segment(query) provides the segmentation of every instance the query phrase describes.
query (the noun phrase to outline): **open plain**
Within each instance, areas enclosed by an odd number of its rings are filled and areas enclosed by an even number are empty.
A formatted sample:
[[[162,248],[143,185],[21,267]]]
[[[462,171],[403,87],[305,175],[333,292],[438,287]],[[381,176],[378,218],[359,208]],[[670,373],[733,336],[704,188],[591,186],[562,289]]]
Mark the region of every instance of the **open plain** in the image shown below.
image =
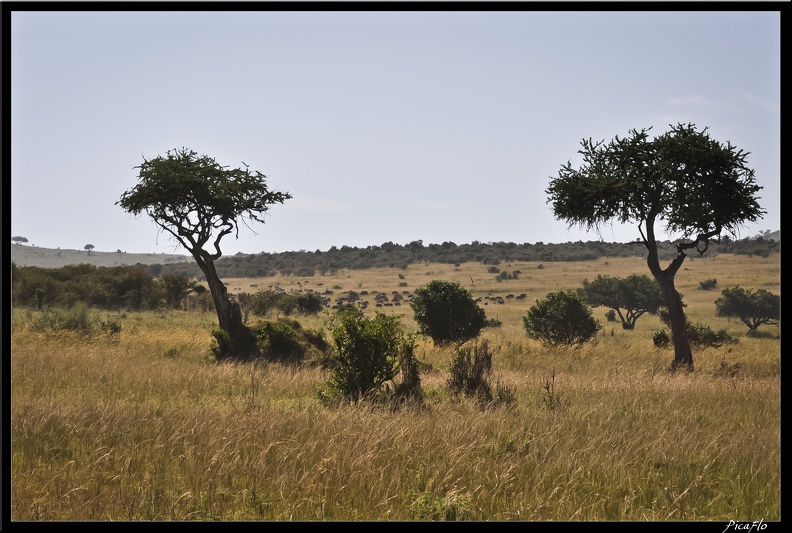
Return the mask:
[[[223,280],[233,294],[279,287],[288,293],[311,290],[325,294],[330,304],[319,315],[290,317],[326,335],[333,304],[351,290],[370,302],[364,312],[399,315],[406,333],[417,329],[408,303],[412,291],[433,279],[458,280],[501,325],[483,331],[493,352],[492,384],[502,401],[486,405],[452,394],[447,387],[452,352],[418,336],[416,355],[422,363],[422,406],[351,405],[328,407],[316,394],[328,373],[319,366],[289,366],[272,363],[217,364],[209,351],[216,314],[196,311],[120,312],[121,331],[113,335],[35,331],[30,325],[42,311],[24,308],[13,309],[11,344],[11,520],[269,520],[718,521],[780,520],[781,490],[780,329],[762,325],[763,336],[747,337],[743,322],[716,316],[714,302],[722,289],[739,286],[780,294],[780,259],[720,254],[710,258],[688,258],[676,279],[690,319],[740,338],[737,344],[694,351],[695,372],[669,373],[672,351],[654,347],[651,335],[664,326],[655,315],[642,315],[632,332],[605,320],[605,308],[593,309],[603,328],[594,341],[577,350],[548,348],[526,337],[521,318],[532,304],[553,291],[576,288],[600,274],[621,277],[649,272],[640,257],[574,262],[500,264],[501,270],[521,271],[517,279],[499,281],[480,262],[452,265],[429,263],[302,277],[235,278]],[[700,281],[717,279],[716,290],[701,290]],[[376,306],[375,295],[386,294],[391,305]],[[277,317],[247,317],[251,321]]]

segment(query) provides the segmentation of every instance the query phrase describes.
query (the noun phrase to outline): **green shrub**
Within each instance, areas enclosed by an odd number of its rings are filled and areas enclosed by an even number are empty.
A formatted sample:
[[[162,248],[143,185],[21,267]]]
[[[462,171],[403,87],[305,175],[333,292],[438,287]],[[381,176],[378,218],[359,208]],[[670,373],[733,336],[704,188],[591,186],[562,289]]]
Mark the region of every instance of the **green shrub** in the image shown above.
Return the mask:
[[[709,325],[698,323],[688,324],[688,335],[692,347],[707,347],[718,348],[726,344],[734,344],[738,342],[736,338],[731,336],[723,329],[716,331],[712,330]]]
[[[436,345],[446,345],[450,343],[463,342],[477,337],[485,325],[486,317],[484,310],[478,306],[470,293],[457,282],[440,280],[434,280],[424,286],[416,289],[413,300],[410,305],[414,313],[414,318],[419,327],[419,333],[431,337]]]
[[[670,338],[666,330],[658,330],[653,335],[653,343],[655,347],[662,348],[668,347],[670,344]]]
[[[210,346],[210,350],[217,360],[222,360],[231,356],[232,352],[231,340],[229,334],[224,330],[218,327],[213,329],[211,332],[213,339]]]
[[[595,337],[601,326],[593,317],[591,308],[580,299],[575,291],[560,291],[548,294],[546,299],[539,301],[529,309],[523,320],[524,327],[529,338],[537,339],[547,346],[580,346]]]
[[[471,502],[468,497],[459,495],[454,492],[441,498],[434,498],[430,493],[425,491],[419,494],[412,494],[413,500],[410,506],[411,515],[413,520],[424,521],[464,521],[472,519]]]
[[[260,327],[258,339],[259,346],[264,357],[268,360],[286,362],[294,362],[302,357],[304,351],[298,340],[297,334],[294,328],[287,324],[279,322],[266,322]]]
[[[717,280],[713,278],[714,279],[710,279],[699,282],[700,288],[702,290],[712,290],[716,288],[717,284]]]
[[[303,314],[317,314],[323,307],[321,296],[315,293],[308,293],[297,296],[296,301],[298,311]]]
[[[400,330],[400,323],[397,317],[376,313],[375,318],[369,319],[356,312],[341,312],[334,316],[332,328],[333,344],[332,367],[328,385],[331,398],[338,396],[354,402],[373,397],[386,382],[392,381],[399,371],[399,362],[404,350],[408,350],[412,343],[405,339]]]
[[[484,325],[484,327],[501,327],[503,322],[496,318],[492,318],[490,319],[486,319]]]
[[[100,320],[101,329],[105,332],[113,335],[119,333],[122,328],[120,320],[120,317],[116,316],[114,317],[110,317],[106,320]]]

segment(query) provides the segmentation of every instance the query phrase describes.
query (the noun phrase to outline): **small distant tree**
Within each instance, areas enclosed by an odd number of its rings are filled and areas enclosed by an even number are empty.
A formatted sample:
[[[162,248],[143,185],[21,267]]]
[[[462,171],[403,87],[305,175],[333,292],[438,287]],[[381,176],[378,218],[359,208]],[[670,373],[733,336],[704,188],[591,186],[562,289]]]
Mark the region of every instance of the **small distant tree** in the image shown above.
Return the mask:
[[[591,308],[581,299],[575,291],[561,291],[548,294],[546,299],[538,301],[531,307],[523,318],[523,323],[528,337],[540,341],[547,346],[581,346],[593,338],[602,327],[593,316]]]
[[[639,317],[646,313],[655,314],[660,306],[664,305],[664,298],[659,285],[652,279],[645,275],[634,274],[625,278],[611,277],[599,275],[593,282],[584,281],[579,293],[587,303],[593,307],[603,306],[609,308],[617,313],[625,330],[633,330],[636,322]],[[623,314],[622,309],[626,310]]]
[[[86,244],[84,247],[85,250],[87,250],[88,255],[91,255],[91,250],[95,248],[96,247],[92,244]]]
[[[431,337],[435,345],[446,345],[452,343],[460,343],[477,337],[486,323],[486,315],[483,309],[477,304],[468,290],[461,286],[458,282],[441,280],[433,280],[426,285],[415,290],[413,300],[410,305],[414,313],[414,318],[419,327],[419,333]]]
[[[771,293],[763,289],[748,290],[738,286],[732,289],[724,289],[720,298],[715,301],[717,316],[726,317],[738,317],[749,329],[749,333],[755,332],[759,326],[763,324],[779,326],[780,318],[780,296]]]
[[[25,237],[21,236],[14,236],[10,239],[18,245],[20,243],[27,243],[28,241],[29,240]]]

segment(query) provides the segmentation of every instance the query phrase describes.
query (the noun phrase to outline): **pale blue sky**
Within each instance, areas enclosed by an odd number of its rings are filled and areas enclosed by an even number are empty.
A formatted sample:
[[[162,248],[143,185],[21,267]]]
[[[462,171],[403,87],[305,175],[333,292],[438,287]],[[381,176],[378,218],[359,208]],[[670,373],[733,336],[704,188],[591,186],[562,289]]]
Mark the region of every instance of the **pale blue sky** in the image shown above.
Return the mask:
[[[750,152],[767,217],[743,230],[742,237],[780,228],[780,14],[776,11],[470,11],[315,12],[257,11],[246,12],[68,11],[11,12],[11,234],[24,236],[39,247],[81,249],[90,242],[96,251],[183,252],[145,216],[135,220],[114,203],[137,182],[136,164],[183,146],[235,168],[244,162],[267,175],[272,187],[292,193],[294,199],[272,209],[266,223],[222,241],[223,254],[310,250],[411,242],[560,242],[600,239],[554,218],[544,190],[565,161],[577,162],[581,138],[610,139],[650,125],[657,134],[680,121],[707,127],[714,138]],[[624,243],[639,236],[634,226],[604,230],[602,240]]]

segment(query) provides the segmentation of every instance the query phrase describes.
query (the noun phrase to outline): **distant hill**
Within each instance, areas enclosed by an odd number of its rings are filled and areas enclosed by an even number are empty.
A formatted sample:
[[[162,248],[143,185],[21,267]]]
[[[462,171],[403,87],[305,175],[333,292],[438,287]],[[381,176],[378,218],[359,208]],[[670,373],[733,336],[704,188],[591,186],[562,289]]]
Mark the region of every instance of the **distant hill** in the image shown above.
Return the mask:
[[[143,265],[184,263],[193,261],[192,257],[188,255],[159,253],[161,254],[147,253],[104,252],[91,251],[89,255],[86,250],[54,249],[43,248],[19,244],[11,244],[10,249],[11,262],[19,266],[36,266],[44,268],[59,268],[67,265],[90,264],[99,267],[107,267],[142,264]]]

